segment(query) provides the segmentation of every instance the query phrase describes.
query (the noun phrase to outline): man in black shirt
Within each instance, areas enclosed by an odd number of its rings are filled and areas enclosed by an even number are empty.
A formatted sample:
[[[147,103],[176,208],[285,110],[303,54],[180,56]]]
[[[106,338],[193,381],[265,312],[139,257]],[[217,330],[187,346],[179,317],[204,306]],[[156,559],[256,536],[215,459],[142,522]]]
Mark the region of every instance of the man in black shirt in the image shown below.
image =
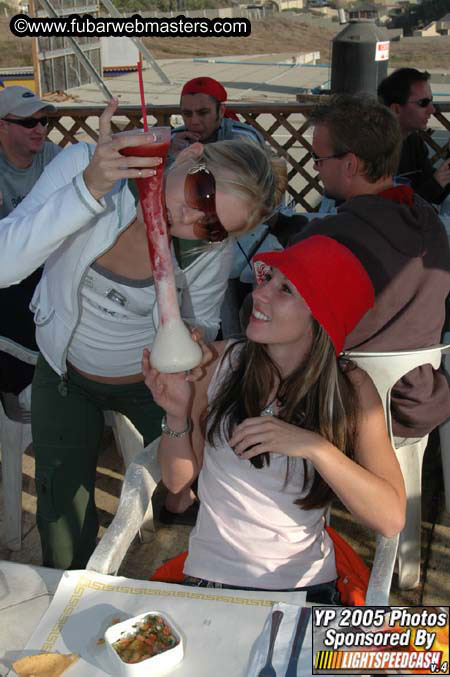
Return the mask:
[[[420,195],[430,203],[441,204],[450,192],[450,160],[446,159],[436,170],[428,158],[427,146],[418,132],[426,129],[430,117],[435,111],[431,89],[429,83],[430,74],[426,71],[421,72],[413,68],[400,68],[382,81],[378,88],[378,95],[382,102],[387,106],[397,115],[403,138],[400,160],[397,173],[397,178],[404,178],[412,187],[414,191]]]

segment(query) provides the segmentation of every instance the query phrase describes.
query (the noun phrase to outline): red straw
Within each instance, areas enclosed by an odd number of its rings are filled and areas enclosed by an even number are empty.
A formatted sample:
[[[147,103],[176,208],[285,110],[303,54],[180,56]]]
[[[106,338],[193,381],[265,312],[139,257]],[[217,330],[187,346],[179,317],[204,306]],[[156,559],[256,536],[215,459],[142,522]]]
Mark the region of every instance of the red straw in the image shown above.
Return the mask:
[[[141,101],[142,113],[144,127],[144,131],[147,132],[148,130],[148,126],[145,100],[143,79],[142,68],[142,57],[140,54],[140,58],[137,65],[138,69],[139,84]]]

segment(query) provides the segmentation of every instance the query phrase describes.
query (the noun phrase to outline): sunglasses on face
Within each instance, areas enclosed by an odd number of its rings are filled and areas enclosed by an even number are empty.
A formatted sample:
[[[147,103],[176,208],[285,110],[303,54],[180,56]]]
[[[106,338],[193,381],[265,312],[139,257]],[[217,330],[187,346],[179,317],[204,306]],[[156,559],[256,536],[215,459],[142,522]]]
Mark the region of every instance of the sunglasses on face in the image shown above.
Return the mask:
[[[332,159],[341,158],[348,154],[348,152],[337,153],[329,156],[325,156],[321,157],[312,151],[311,150],[311,155],[314,163],[319,164],[327,160]]]
[[[11,123],[16,124],[25,128],[30,129],[36,127],[39,123],[44,127],[48,125],[49,121],[48,116],[43,116],[40,118],[33,118],[15,119],[5,118],[5,121]]]
[[[417,100],[411,100],[406,103],[414,103],[418,105],[418,106],[422,108],[426,108],[433,102],[432,98],[425,97]]]
[[[204,213],[204,218],[199,222],[195,224],[193,229],[196,236],[201,239],[205,239],[212,243],[216,243],[225,240],[228,236],[228,232],[221,223],[216,211],[216,183],[213,175],[204,164],[200,164],[189,169],[185,180],[184,191],[185,200],[188,206]]]

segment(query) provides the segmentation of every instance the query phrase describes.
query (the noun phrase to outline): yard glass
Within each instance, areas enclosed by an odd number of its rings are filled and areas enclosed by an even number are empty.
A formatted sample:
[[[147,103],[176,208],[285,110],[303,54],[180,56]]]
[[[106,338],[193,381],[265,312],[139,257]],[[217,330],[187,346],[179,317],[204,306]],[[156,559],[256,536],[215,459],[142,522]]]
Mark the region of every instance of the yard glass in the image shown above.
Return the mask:
[[[150,177],[136,179],[145,223],[159,314],[159,326],[152,346],[150,360],[152,366],[161,372],[170,373],[190,370],[200,364],[202,357],[201,347],[192,339],[188,329],[181,318],[178,304],[173,266],[165,213],[163,189],[163,173],[170,142],[170,127],[153,127],[147,131],[135,129],[120,133],[114,136],[145,134],[152,134],[154,139],[141,145],[120,149],[121,154],[127,156],[150,157],[163,157],[163,163],[155,168],[156,174]]]

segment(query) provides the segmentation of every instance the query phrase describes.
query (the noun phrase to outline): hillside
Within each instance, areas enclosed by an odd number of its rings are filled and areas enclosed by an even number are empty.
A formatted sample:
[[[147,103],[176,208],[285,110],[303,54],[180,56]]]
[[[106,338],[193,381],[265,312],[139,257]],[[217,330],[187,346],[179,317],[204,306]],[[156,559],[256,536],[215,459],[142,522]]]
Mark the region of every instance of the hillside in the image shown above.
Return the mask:
[[[298,53],[309,51],[320,51],[320,63],[329,63],[331,39],[341,30],[338,24],[312,18],[311,15],[293,14],[282,14],[260,21],[253,21],[251,35],[243,38],[145,38],[144,42],[156,58],[177,58],[255,54]],[[391,44],[391,54],[390,65],[395,67],[413,64],[422,69],[450,70],[450,36],[434,38],[408,38]],[[31,46],[31,39],[14,37],[9,30],[9,19],[3,16],[0,20],[0,67],[8,67],[32,65]]]
[[[298,54],[302,52],[319,51],[322,63],[328,63],[330,56],[330,42],[339,29],[336,23],[325,24],[320,18],[317,22],[306,19],[301,15],[283,13],[264,20],[252,22],[252,31],[250,36],[243,38],[181,38],[175,39],[157,38],[145,39],[145,43],[155,56],[169,58],[190,56],[197,57],[210,56],[255,54],[288,53]]]

